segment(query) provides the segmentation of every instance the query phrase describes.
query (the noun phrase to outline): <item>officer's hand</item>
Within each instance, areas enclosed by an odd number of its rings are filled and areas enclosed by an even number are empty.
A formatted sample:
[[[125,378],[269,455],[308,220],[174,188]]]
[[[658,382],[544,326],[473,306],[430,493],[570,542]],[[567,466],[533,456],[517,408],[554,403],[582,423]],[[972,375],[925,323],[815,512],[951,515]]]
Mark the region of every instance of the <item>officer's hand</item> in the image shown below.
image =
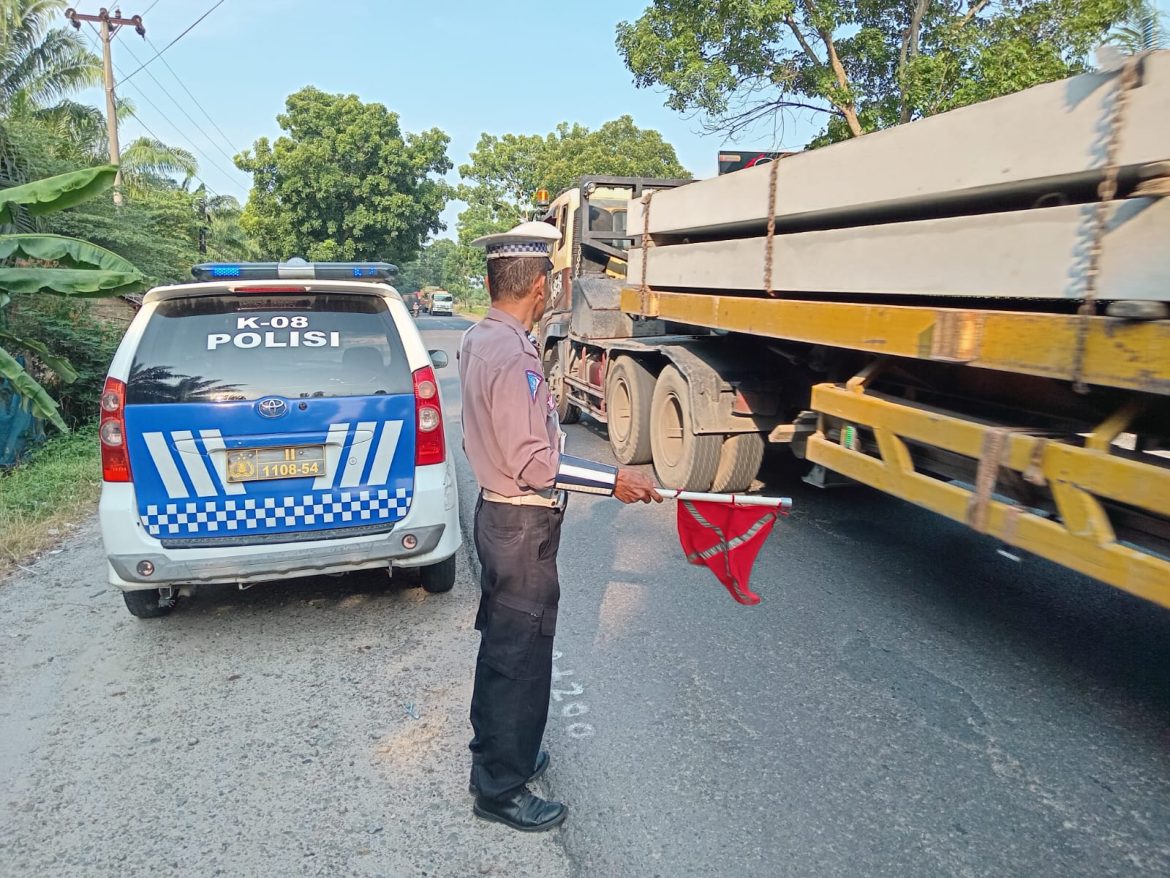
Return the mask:
[[[614,496],[622,502],[627,504],[637,502],[662,502],[662,498],[657,492],[653,481],[638,471],[625,468],[619,468],[616,477]]]

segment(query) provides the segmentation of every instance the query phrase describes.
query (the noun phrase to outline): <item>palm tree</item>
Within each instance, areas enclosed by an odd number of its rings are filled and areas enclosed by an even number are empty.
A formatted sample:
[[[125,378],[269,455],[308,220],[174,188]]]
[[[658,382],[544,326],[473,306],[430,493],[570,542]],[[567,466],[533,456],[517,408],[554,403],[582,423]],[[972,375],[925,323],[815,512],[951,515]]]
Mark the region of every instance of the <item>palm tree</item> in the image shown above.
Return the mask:
[[[1125,54],[1133,55],[1141,52],[1166,48],[1168,44],[1167,32],[1162,20],[1162,16],[1156,7],[1148,1],[1141,4],[1126,22],[1116,28],[1110,35],[1108,42],[1119,47]]]
[[[101,80],[101,61],[88,48],[80,35],[61,26],[67,0],[0,0],[0,116],[46,109],[70,95]]]
[[[131,196],[140,196],[149,190],[174,186],[173,177],[179,176],[183,178],[181,188],[186,188],[188,182],[198,171],[197,161],[193,154],[181,148],[173,147],[148,137],[140,137],[121,151],[121,166],[123,185]]]

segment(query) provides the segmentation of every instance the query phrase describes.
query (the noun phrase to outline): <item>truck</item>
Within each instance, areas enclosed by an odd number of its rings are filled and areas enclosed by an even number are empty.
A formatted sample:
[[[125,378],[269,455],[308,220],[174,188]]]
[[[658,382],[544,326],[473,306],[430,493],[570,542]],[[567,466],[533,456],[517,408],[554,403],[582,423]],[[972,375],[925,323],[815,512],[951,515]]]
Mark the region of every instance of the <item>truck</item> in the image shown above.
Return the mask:
[[[427,287],[421,292],[424,309],[428,315],[445,314],[451,316],[454,312],[454,298],[452,294],[445,290],[437,288]]]
[[[731,493],[752,490],[768,446],[812,467],[804,479],[820,486],[860,483],[922,506],[997,539],[1013,553],[1033,553],[1170,608],[1170,246],[1170,146],[1161,127],[1170,115],[1170,52],[1132,58],[1120,69],[1088,74],[702,181],[587,176],[546,204],[542,217],[561,231],[538,337],[547,379],[564,424],[586,414],[606,428],[614,456],[623,464],[652,464],[659,481],[670,488]]]

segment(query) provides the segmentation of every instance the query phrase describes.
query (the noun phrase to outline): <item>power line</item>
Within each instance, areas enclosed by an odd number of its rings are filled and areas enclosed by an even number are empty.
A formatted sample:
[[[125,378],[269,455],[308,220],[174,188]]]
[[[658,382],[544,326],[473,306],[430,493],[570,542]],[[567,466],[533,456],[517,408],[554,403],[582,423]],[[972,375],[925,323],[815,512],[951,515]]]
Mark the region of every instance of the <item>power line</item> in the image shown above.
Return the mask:
[[[207,111],[183,81],[181,77],[176,73],[165,58],[161,58],[163,63],[195,104],[203,113],[223,138],[225,143],[237,154],[241,152],[232,142],[226,134],[219,126],[212,115]],[[154,49],[153,43],[147,37],[147,42]]]
[[[190,122],[194,125],[213,147],[219,151],[228,161],[234,165],[234,158],[222,149],[208,134],[201,124],[194,119],[188,112],[150,71],[146,71],[146,75],[152,80]],[[128,47],[124,47],[135,61],[140,60]]]
[[[212,157],[201,148],[155,104],[149,98],[136,84],[127,84],[138,94],[185,140],[191,145],[193,149],[207,161],[214,168],[225,175],[225,179],[234,183],[231,172],[225,171],[225,169],[212,159]],[[165,89],[162,86],[155,78],[155,81],[159,86],[187,117],[206,137],[207,135],[203,130]],[[161,142],[161,138],[155,137],[155,139]],[[91,24],[91,29],[96,31]],[[234,161],[229,156],[229,161]],[[123,79],[122,84],[126,84]],[[154,79],[153,74],[150,78]],[[209,142],[212,142],[209,137]],[[136,119],[140,117],[135,116]]]
[[[142,14],[143,17],[153,9],[161,0],[154,0],[151,3]]]
[[[152,101],[143,91],[134,84],[129,84],[131,88],[145,100],[147,104],[155,110],[158,114],[165,121],[185,140],[191,145],[194,150],[205,158],[211,166],[224,175],[230,182],[231,178],[231,172],[225,171],[223,167],[219,165],[202,149]],[[158,137],[154,139],[162,141]]]
[[[130,74],[121,80],[125,82],[159,57],[172,46],[201,22],[226,0],[219,0],[217,2],[170,42],[160,50],[153,57],[136,69]]]
[[[132,107],[127,106],[126,109],[130,114],[155,141],[162,142],[162,140],[137,114]],[[204,180],[196,173],[191,176],[209,191],[215,197],[221,197],[219,193],[215,190]]]
[[[172,127],[191,144],[194,149],[206,158],[212,165],[222,172],[222,168],[220,168],[188,137],[158,108],[137,86],[130,86]],[[156,142],[163,143],[163,139],[152,130],[130,106],[122,104],[130,114],[147,132]],[[197,172],[191,175],[214,195],[219,197],[219,193],[214,190]],[[91,29],[96,33],[96,29],[91,25]],[[94,37],[90,37],[91,42]]]

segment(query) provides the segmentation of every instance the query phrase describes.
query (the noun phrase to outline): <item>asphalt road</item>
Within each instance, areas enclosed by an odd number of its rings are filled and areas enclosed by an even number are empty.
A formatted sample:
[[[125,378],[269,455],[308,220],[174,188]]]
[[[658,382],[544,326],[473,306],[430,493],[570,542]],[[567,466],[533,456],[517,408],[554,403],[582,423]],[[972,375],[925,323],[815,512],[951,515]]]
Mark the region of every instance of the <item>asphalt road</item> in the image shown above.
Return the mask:
[[[573,497],[567,514],[560,555],[562,598],[549,742],[554,757],[547,784],[572,810],[559,836],[575,876],[610,876],[1040,876],[1170,875],[1170,613],[1038,559],[1007,561],[994,542],[913,506],[860,487],[825,491],[806,486],[778,464],[768,472],[766,491],[794,496],[795,510],[776,530],[756,563],[753,585],[764,601],[756,607],[737,606],[709,573],[683,563],[671,507],[622,507],[613,500]],[[573,454],[611,461],[603,429],[587,421],[567,429]],[[457,335],[434,332],[438,346],[455,348]],[[458,384],[449,374],[442,386],[451,407]]]
[[[0,584],[0,876],[468,876],[1093,876],[1170,874],[1170,614],[1041,561],[1009,562],[988,541],[927,513],[860,488],[823,492],[789,481],[777,467],[767,489],[795,497],[795,513],[778,527],[755,567],[760,607],[737,606],[709,574],[682,562],[671,506],[629,508],[605,499],[573,498],[560,551],[563,593],[548,740],[554,763],[538,789],[570,803],[569,821],[557,832],[531,837],[473,819],[466,790],[467,705],[476,644],[474,567],[463,557],[457,587],[449,595],[427,596],[407,579],[368,575],[205,590],[159,623],[132,619],[104,583],[95,521],[82,521],[58,548]],[[475,490],[460,451],[458,377],[453,365],[440,373],[450,444],[460,465],[462,506],[470,512]],[[429,347],[455,352],[464,320],[422,317]],[[607,460],[604,433],[588,422],[568,429],[573,452]]]

